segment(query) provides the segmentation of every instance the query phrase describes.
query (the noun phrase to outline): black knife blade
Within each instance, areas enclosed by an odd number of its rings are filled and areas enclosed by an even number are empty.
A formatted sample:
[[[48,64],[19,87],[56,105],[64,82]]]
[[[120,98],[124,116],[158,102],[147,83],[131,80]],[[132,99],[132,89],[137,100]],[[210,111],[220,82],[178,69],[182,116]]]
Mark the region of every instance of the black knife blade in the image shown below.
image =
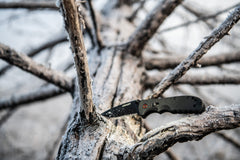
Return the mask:
[[[144,118],[151,113],[156,112],[161,113],[165,112],[176,113],[199,113],[203,112],[205,108],[204,104],[200,98],[192,96],[175,96],[177,97],[172,97],[159,99],[139,100],[137,100],[125,103],[108,110],[102,113],[103,116],[108,117],[117,117],[125,115],[132,114],[136,113]]]
[[[111,118],[112,117],[117,117],[125,115],[139,113],[138,111],[139,103],[141,101],[137,100],[134,100],[136,101],[131,101],[120,105],[112,108],[113,109],[110,109],[102,113],[103,116]]]

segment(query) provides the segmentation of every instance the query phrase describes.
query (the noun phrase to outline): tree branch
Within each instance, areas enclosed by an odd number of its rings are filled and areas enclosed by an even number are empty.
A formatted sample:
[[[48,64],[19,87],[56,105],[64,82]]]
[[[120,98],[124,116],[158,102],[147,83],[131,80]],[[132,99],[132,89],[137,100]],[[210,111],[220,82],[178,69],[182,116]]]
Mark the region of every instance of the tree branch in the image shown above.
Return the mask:
[[[59,72],[53,70],[35,62],[30,58],[27,56],[23,54],[18,53],[14,50],[2,44],[0,44],[0,58],[1,58],[9,63],[18,67],[21,68],[21,69],[31,73],[36,76],[51,83],[60,87],[70,92],[72,91],[73,83],[72,85],[72,80]]]
[[[172,57],[160,58],[152,58],[144,60],[145,68],[148,70],[156,69],[160,70],[173,68],[175,67],[183,61],[185,57],[180,56],[182,57],[170,56]],[[240,52],[236,52],[234,53],[226,53],[213,56],[205,57],[203,57],[200,61],[199,59],[198,65],[199,63],[201,67],[205,67],[209,66],[226,64],[240,61]],[[194,65],[193,67],[195,67]]]
[[[164,29],[162,29],[162,30],[157,33],[160,34],[173,30],[183,27],[185,27],[198,22],[203,20],[206,21],[206,20],[215,18],[220,15],[224,13],[229,11],[229,10],[234,8],[238,6],[239,4],[240,6],[240,3],[238,3],[234,5],[220,11],[219,11],[216,13],[206,16],[200,17],[198,19],[191,21],[187,21],[189,22],[184,23],[171,27]]]
[[[201,74],[195,75],[187,74],[178,80],[175,84],[182,84],[201,85],[211,85],[218,84],[216,85],[223,84],[240,84],[240,76],[238,75],[231,75],[225,74],[227,75],[222,75],[204,74],[205,75]],[[168,74],[161,72],[151,76],[153,75],[146,74],[146,76],[143,81],[145,87],[150,88],[151,88],[157,85],[161,79],[162,80]]]
[[[182,5],[184,9],[193,15],[198,18],[206,17],[206,15],[207,11],[202,9],[201,7],[201,11],[199,11],[192,7],[196,5],[192,4],[194,5],[191,5],[191,7],[184,4]],[[214,27],[212,24],[207,21],[207,19],[202,19],[203,22],[211,29],[215,28]]]
[[[30,92],[26,94],[16,96],[12,96],[9,98],[4,99],[0,99],[0,111],[4,109],[10,108],[11,109],[15,108],[21,105],[30,103],[38,101],[45,100],[52,97],[57,96],[61,94],[65,93],[67,92],[54,86],[46,86],[37,90]]]
[[[26,54],[30,57],[34,57],[35,55],[48,48],[50,48],[62,42],[63,42],[67,41],[67,37],[65,36],[63,36],[47,42],[36,48],[32,50],[28,53]],[[11,65],[6,65],[0,69],[0,76],[2,75],[12,67]]]
[[[93,33],[92,33],[94,36],[95,43],[97,44],[99,49],[103,48],[103,45],[102,40],[100,34],[100,32],[98,26],[95,12],[93,7],[92,2],[91,0],[87,0],[87,2],[89,10],[91,17],[91,18],[93,25]]]
[[[81,16],[78,12],[77,7],[74,0],[62,0],[60,4],[60,8],[64,18],[65,23],[65,27],[69,35],[69,39],[71,43],[71,47],[73,54],[75,65],[75,66],[77,73],[77,78],[78,82],[80,99],[82,108],[87,121],[89,122],[93,121],[96,115],[95,110],[92,99],[91,81],[89,71],[87,57],[87,55],[84,44],[82,32],[82,28],[81,28],[84,22]],[[79,113],[81,112],[81,108],[79,108]]]
[[[154,94],[149,97],[153,98],[157,98],[158,97],[167,89],[180,78],[193,66],[197,66],[195,65],[197,64],[199,59],[215,44],[226,35],[228,35],[231,28],[237,23],[240,18],[240,4],[227,18],[220,26],[216,29],[203,41],[200,44],[187,58],[183,61],[166,77],[156,86],[154,90]]]
[[[140,10],[140,9],[144,8],[144,5],[146,1],[145,0],[138,2],[140,3],[137,9],[133,11],[133,12],[127,19],[131,22],[134,20]]]
[[[68,41],[66,36],[62,36],[60,37],[59,37],[55,39],[49,41],[36,48],[32,50],[28,53],[26,54],[30,57],[33,57],[34,56],[38,53],[48,48],[50,48],[60,43]]]
[[[239,150],[240,150],[240,143],[228,136],[223,133],[219,132],[215,133],[215,134],[223,139],[231,144]]]
[[[139,143],[136,144],[129,150],[128,159],[151,159],[155,156],[165,151],[170,147],[174,145],[175,143],[180,142],[180,143],[195,140],[200,140],[205,136],[211,133],[219,130],[228,129],[232,129],[240,126],[240,104],[236,105],[221,107],[217,107],[211,106],[207,107],[205,112],[200,115],[196,115],[189,117],[184,118],[174,122],[168,124],[159,128],[157,128],[149,132],[141,139]]]
[[[181,160],[177,157],[178,156],[174,154],[172,150],[169,149],[165,152],[166,154],[170,160]]]
[[[9,3],[4,2],[0,2],[0,8],[2,9],[17,8],[32,9],[49,9],[56,10],[58,9],[55,4],[54,2],[7,2]]]
[[[9,109],[6,114],[1,117],[0,122],[0,129],[4,123],[14,114],[16,110],[14,109]]]
[[[173,11],[182,1],[183,0],[162,0],[164,1],[160,1],[154,9],[148,14],[143,22],[135,31],[131,36],[128,41],[128,43],[126,47],[126,51],[131,54],[136,56],[140,56],[141,52],[146,44],[156,32],[159,27],[164,21]]]

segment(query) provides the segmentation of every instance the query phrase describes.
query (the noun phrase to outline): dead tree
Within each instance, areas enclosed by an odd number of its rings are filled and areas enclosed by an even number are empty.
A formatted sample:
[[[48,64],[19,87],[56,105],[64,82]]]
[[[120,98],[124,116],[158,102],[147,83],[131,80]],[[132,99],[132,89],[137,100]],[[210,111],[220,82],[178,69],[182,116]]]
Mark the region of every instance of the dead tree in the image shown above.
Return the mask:
[[[188,75],[184,79],[180,79],[192,68],[201,66],[211,66],[235,62],[239,61],[239,51],[229,56],[225,54],[208,58],[201,59],[208,51],[230,31],[240,18],[240,4],[236,5],[234,11],[199,44],[197,48],[185,58],[174,57],[169,57],[165,59],[144,59],[143,52],[148,42],[157,32],[162,23],[174,12],[175,8],[182,4],[182,0],[164,0],[158,3],[135,30],[132,34],[128,33],[124,29],[114,30],[109,29],[108,32],[112,32],[113,36],[105,39],[101,37],[98,21],[91,0],[87,0],[87,5],[82,6],[82,2],[77,3],[75,0],[60,0],[58,6],[63,17],[73,56],[76,74],[76,78],[70,78],[63,74],[35,62],[27,56],[16,51],[10,47],[0,44],[0,58],[11,64],[16,66],[54,85],[48,84],[42,88],[27,94],[0,100],[0,110],[6,109],[10,109],[10,113],[19,105],[45,99],[67,92],[71,93],[73,100],[72,109],[66,130],[61,142],[57,155],[57,159],[150,159],[166,151],[177,142],[185,142],[195,140],[200,140],[205,136],[209,134],[220,130],[236,128],[240,126],[240,104],[231,105],[223,107],[207,106],[205,112],[199,115],[194,115],[168,124],[159,128],[149,131],[144,124],[142,118],[136,115],[132,115],[111,119],[107,119],[100,114],[104,111],[122,103],[137,99],[142,99],[144,90],[149,87],[152,88],[152,93],[146,98],[160,98],[163,94],[170,86],[183,83],[188,84],[239,84],[240,80],[239,76],[225,76],[215,77],[211,75],[207,76],[203,79]],[[91,23],[89,31],[92,36],[93,48],[87,52],[84,42],[83,30],[88,27]],[[148,69],[152,69],[165,70],[170,68],[174,68],[169,74],[152,77],[147,74]],[[7,7],[18,8],[22,7],[31,8],[36,6],[23,4],[18,6],[15,2],[14,4],[0,4],[1,8]],[[38,6],[41,8],[46,8],[57,9],[50,4]],[[119,42],[120,33],[124,33],[125,42]],[[125,4],[130,5],[127,0],[122,2],[113,7],[118,7]],[[196,16],[200,16],[200,18],[206,20],[205,15],[200,15],[194,12]],[[169,150],[169,157],[175,157]],[[86,13],[88,9],[90,12],[90,18]],[[132,15],[130,19],[134,19],[134,15]],[[62,40],[66,41],[65,36]],[[132,13],[136,14],[137,10]]]

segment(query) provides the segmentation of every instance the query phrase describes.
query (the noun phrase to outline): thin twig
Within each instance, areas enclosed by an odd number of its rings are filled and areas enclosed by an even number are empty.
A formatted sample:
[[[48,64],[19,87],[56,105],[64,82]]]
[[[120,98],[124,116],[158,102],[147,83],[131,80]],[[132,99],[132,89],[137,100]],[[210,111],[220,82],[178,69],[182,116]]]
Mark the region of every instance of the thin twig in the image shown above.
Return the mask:
[[[29,57],[33,57],[39,53],[44,50],[52,47],[62,42],[63,42],[67,41],[67,37],[65,36],[58,38],[47,42],[36,48],[27,53],[27,54]],[[0,69],[0,76],[1,76],[6,73],[9,69],[11,69],[12,66],[10,65],[6,65]]]
[[[240,18],[240,4],[227,18],[220,26],[216,29],[203,41],[200,44],[187,58],[183,61],[166,77],[156,86],[154,90],[154,94],[149,97],[153,98],[157,98],[158,97],[167,89],[180,78],[193,66],[197,66],[198,61],[209,49],[226,35],[228,35],[231,28],[237,23]]]
[[[53,47],[58,44],[64,42],[68,41],[66,36],[63,36],[59,37],[55,39],[49,41],[36,48],[32,50],[28,53],[26,54],[30,57],[33,57],[34,56],[38,53],[46,49]]]
[[[166,154],[170,160],[179,160],[179,156],[178,158],[177,155],[175,155],[171,149],[169,149],[165,152]]]
[[[174,68],[183,61],[185,57],[181,56],[180,57],[176,56],[168,56],[170,57],[158,58],[152,58],[144,60],[144,64],[146,69],[148,70],[157,69],[159,70],[168,69]],[[204,57],[198,62],[199,66],[204,67],[216,65],[228,64],[229,63],[239,62],[240,60],[240,52],[237,52],[233,53],[225,53],[213,56],[205,57]],[[193,67],[195,67],[194,65]]]
[[[227,129],[231,129],[236,128],[240,126],[240,104],[236,105],[221,107],[217,107],[211,106],[207,107],[205,112],[200,115],[196,115],[184,118],[168,124],[159,128],[157,128],[149,132],[141,139],[139,143],[135,144],[131,149],[127,151],[128,153],[128,157],[131,157],[131,159],[150,159],[161,153],[165,151],[176,143],[179,142],[184,142],[196,140],[199,140],[211,133],[221,130]]]
[[[193,15],[198,18],[206,17],[206,11],[201,11],[203,12],[198,11],[192,7],[195,5],[191,5],[191,7],[188,6],[184,4],[182,5],[185,10],[189,12]],[[211,29],[215,28],[214,27],[214,26],[207,21],[207,19],[202,19],[203,22]]]
[[[206,74],[202,74],[194,75],[188,74],[184,76],[176,82],[175,81],[174,85],[182,84],[199,85],[219,85],[228,84],[232,85],[233,84],[237,85],[240,84],[240,76],[238,75],[228,75],[230,74],[222,75]],[[167,74],[162,72],[159,72],[159,75],[158,73],[152,76],[148,74],[144,75],[146,76],[143,81],[144,84],[146,88],[152,88],[158,84]]]
[[[55,4],[55,2],[34,2],[36,1],[32,2],[26,2],[22,1],[20,2],[0,2],[0,9],[7,9],[14,8],[31,9],[46,9],[57,10],[58,8]]]
[[[225,133],[218,132],[216,133],[215,134],[223,139],[231,144],[239,150],[240,150],[240,143],[236,141],[230,137],[224,134]]]
[[[7,46],[2,44],[0,44],[0,58],[1,58],[9,63],[18,67],[21,68],[21,69],[31,73],[36,76],[51,83],[60,87],[70,92],[72,91],[73,83],[72,85],[72,80],[68,77],[61,73],[46,67],[33,61],[32,59],[27,56],[23,54],[18,53],[14,50]]]
[[[82,32],[82,27],[84,27],[84,21],[80,13],[79,15],[78,10],[74,0],[64,0],[60,1],[60,7],[65,23],[65,27],[69,35],[69,40],[70,40],[75,64],[75,68],[77,73],[77,78],[78,82],[80,99],[82,108],[80,108],[79,106],[79,112],[83,112],[82,111],[83,108],[84,114],[80,113],[82,114],[80,115],[85,115],[86,120],[91,123],[93,121],[94,121],[96,115],[95,110],[92,99],[91,79],[90,77],[87,58],[87,55],[84,44]]]
[[[164,1],[160,1],[154,9],[147,15],[145,19],[142,23],[135,31],[130,37],[128,41],[128,46],[127,44],[126,49],[127,53],[129,53],[136,56],[140,56],[143,49],[146,44],[156,32],[159,27],[164,21],[173,11],[182,1],[183,0],[162,0]]]
[[[143,8],[146,1],[144,0],[143,0],[138,3],[140,3],[137,9],[134,11],[133,12],[127,19],[131,22],[134,20],[140,10]]]
[[[226,12],[227,12],[232,9],[238,6],[240,3],[238,3],[232,6],[217,12],[217,13],[212,14],[207,16],[201,17],[195,20],[186,22],[187,23],[184,23],[171,27],[164,29],[162,29],[162,30],[157,33],[160,34],[170,31],[183,27],[188,26],[195,23],[199,22],[199,21],[211,19],[215,18],[220,15]]]
[[[92,3],[92,2],[91,0],[87,0],[87,2],[89,10],[91,17],[91,18],[93,25],[93,33],[92,33],[94,36],[95,42],[98,46],[99,49],[103,48],[102,38],[101,40],[101,38],[99,29],[96,16]]]
[[[1,117],[0,122],[0,129],[4,123],[13,115],[14,112],[15,114],[16,109],[9,109],[6,114]]]
[[[49,85],[44,87],[43,87],[34,91],[32,91],[26,94],[14,96],[9,97],[11,98],[0,99],[0,110],[6,109],[8,108],[12,109],[24,104],[29,104],[29,103],[43,100],[60,95],[64,93],[66,93],[67,92],[63,90],[51,85],[50,87]]]

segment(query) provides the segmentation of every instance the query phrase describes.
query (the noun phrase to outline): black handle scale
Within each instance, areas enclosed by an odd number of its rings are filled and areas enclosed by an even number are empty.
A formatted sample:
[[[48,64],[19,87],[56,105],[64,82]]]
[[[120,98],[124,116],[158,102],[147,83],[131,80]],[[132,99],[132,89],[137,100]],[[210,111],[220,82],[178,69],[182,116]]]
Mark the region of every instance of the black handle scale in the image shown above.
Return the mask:
[[[139,115],[142,115],[140,116],[145,117],[151,113],[156,112],[161,113],[165,112],[178,113],[199,113],[203,112],[205,108],[204,104],[200,98],[192,96],[178,96],[176,97],[172,97],[168,98],[158,99],[142,100],[139,104],[139,109],[138,107]]]

